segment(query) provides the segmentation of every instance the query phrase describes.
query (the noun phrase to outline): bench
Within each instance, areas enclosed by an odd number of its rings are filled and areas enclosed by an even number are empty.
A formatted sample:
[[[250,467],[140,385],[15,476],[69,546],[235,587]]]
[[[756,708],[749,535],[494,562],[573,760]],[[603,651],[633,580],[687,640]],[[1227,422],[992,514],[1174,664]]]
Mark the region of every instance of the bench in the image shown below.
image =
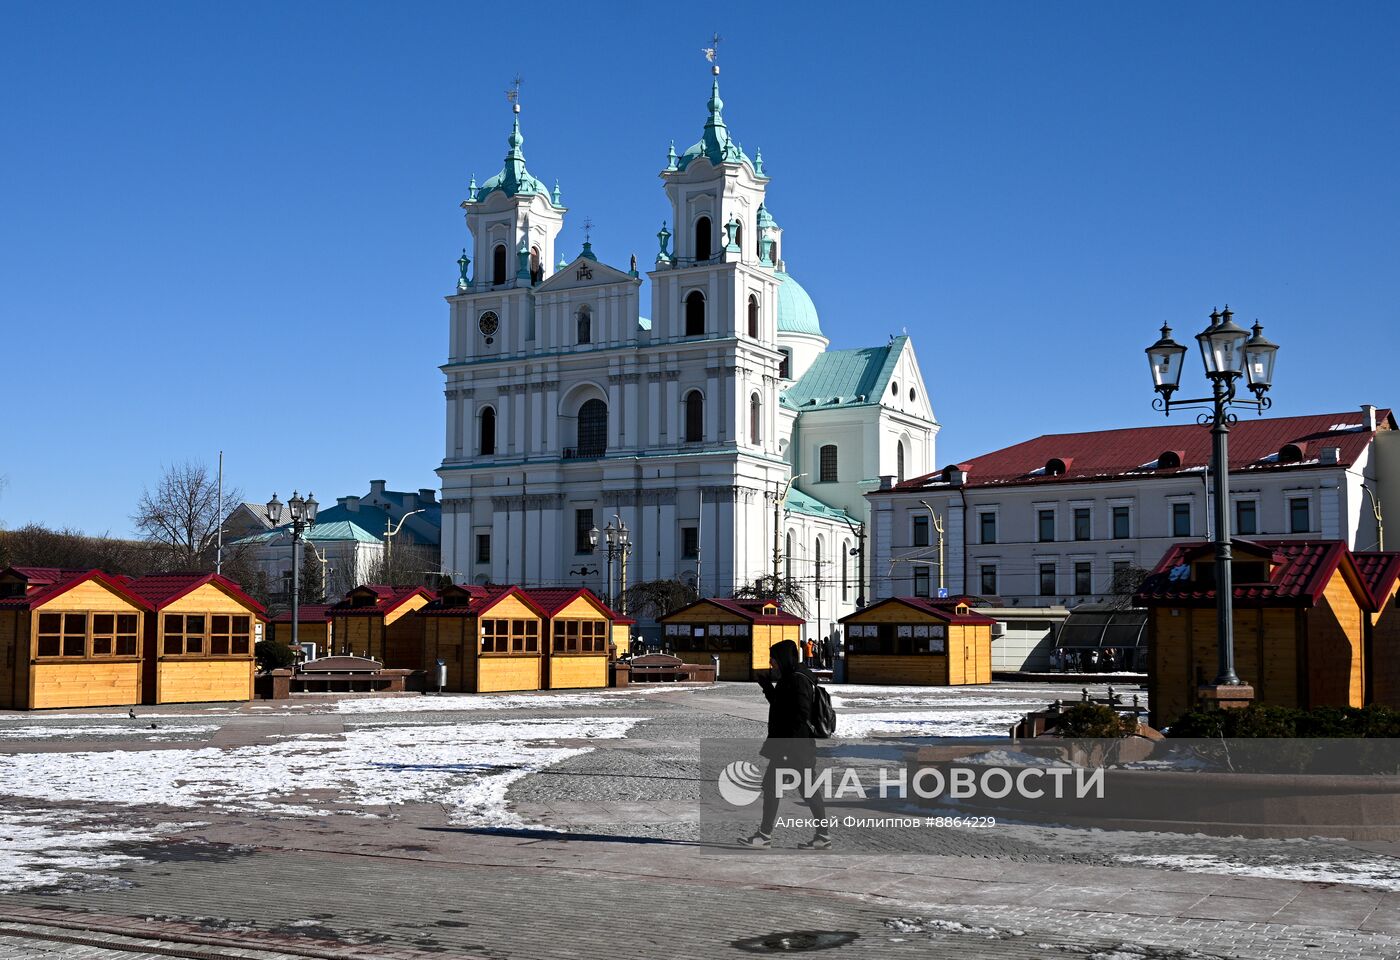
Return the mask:
[[[414,671],[407,669],[385,669],[382,663],[373,659],[347,656],[331,656],[299,664],[290,680],[291,692],[404,692],[407,679]]]
[[[679,658],[664,654],[649,654],[633,658],[630,662],[629,683],[669,682],[715,682],[715,669],[713,665],[703,665],[686,663]]]

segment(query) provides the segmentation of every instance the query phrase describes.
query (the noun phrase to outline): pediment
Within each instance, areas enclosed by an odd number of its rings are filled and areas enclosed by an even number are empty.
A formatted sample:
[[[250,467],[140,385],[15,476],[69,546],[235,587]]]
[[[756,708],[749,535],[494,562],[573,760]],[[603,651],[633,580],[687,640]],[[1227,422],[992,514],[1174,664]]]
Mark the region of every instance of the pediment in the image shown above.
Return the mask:
[[[625,272],[586,257],[580,256],[567,266],[558,270],[535,289],[540,292],[551,292],[583,287],[589,287],[626,282],[640,283],[639,279],[631,276]]]

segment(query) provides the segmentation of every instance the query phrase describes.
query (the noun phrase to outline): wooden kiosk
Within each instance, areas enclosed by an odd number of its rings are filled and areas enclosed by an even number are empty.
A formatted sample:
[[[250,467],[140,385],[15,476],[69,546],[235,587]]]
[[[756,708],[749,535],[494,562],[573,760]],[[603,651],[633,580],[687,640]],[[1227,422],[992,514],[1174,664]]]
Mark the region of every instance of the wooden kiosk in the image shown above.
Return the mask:
[[[0,709],[28,709],[125,705],[141,703],[142,652],[140,638],[151,607],[120,581],[97,570],[79,571],[13,566],[0,573]]]
[[[330,604],[304,604],[298,606],[297,615],[298,628],[297,633],[299,644],[313,643],[316,651],[313,659],[331,655],[334,634],[331,628]],[[269,638],[290,646],[292,640],[292,612],[288,610],[273,617],[269,625]]]
[[[587,588],[569,589],[531,589],[529,596],[546,616],[546,651],[542,689],[608,687],[608,653],[614,614]]]
[[[1400,709],[1400,608],[1397,604],[1397,596],[1400,592],[1400,552],[1356,552],[1354,557],[1373,601],[1373,611],[1370,616],[1364,659],[1368,667],[1365,700],[1372,702]]]
[[[657,619],[663,626],[665,640],[677,656],[686,663],[710,666],[715,655],[719,657],[719,680],[751,680],[755,671],[768,669],[771,647],[784,640],[799,641],[804,620],[781,610],[776,601],[705,598]]]
[[[991,632],[995,619],[974,612],[964,601],[938,601],[920,597],[896,597],[882,600],[842,619],[846,641],[846,681],[852,683],[926,685],[963,685],[991,683]]]
[[[1362,706],[1365,695],[1365,638],[1374,601],[1346,544],[1340,541],[1233,540],[1233,617],[1235,668],[1242,681],[1253,686],[1256,701],[1285,707]],[[1196,705],[1198,687],[1215,679],[1218,664],[1214,545],[1206,541],[1172,545],[1141,587],[1134,601],[1149,610],[1151,725],[1167,726]]]
[[[432,601],[433,595],[424,587],[396,587],[380,585],[361,585],[350,590],[342,601],[330,607],[328,613],[335,654],[371,658],[380,662],[387,668],[418,670],[426,668],[423,656],[423,623],[412,615]]]
[[[146,621],[143,650],[142,701],[147,704],[249,700],[253,698],[254,644],[261,637],[266,619],[264,607],[243,592],[235,582],[216,574],[191,573],[154,575],[128,581],[128,590],[144,599],[153,609]]]
[[[539,690],[543,682],[544,641],[547,617],[537,603],[517,587],[493,588],[453,585],[442,588],[439,598],[417,612],[424,626],[424,658],[429,670],[428,689],[436,689],[435,662],[440,659],[446,664],[446,690],[457,692],[485,692]]]

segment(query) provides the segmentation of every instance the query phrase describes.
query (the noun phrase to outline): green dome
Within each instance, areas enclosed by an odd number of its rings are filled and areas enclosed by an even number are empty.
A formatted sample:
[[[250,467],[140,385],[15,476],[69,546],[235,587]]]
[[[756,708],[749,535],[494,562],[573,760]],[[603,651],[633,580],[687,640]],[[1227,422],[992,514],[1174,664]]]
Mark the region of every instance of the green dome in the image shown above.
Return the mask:
[[[788,333],[824,336],[820,327],[818,313],[812,300],[803,287],[789,275],[783,272],[775,272],[775,276],[780,280],[778,292],[778,334]]]

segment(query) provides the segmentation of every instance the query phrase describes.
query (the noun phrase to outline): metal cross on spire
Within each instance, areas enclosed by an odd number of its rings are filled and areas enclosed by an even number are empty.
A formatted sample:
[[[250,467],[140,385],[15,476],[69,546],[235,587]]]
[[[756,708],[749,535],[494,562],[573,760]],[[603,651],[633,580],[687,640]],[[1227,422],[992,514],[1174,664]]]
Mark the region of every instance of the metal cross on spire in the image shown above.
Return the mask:
[[[593,223],[590,218],[585,218],[583,225],[585,230],[585,243],[591,242],[591,230]]]
[[[507,100],[512,104],[513,112],[520,113],[519,94],[522,78],[519,74],[516,74],[509,88],[505,93]]]
[[[702,52],[706,58],[713,66],[713,73],[718,76],[719,70],[718,58],[719,46],[722,39],[716,31],[712,38],[712,45],[706,48],[702,48]]]

